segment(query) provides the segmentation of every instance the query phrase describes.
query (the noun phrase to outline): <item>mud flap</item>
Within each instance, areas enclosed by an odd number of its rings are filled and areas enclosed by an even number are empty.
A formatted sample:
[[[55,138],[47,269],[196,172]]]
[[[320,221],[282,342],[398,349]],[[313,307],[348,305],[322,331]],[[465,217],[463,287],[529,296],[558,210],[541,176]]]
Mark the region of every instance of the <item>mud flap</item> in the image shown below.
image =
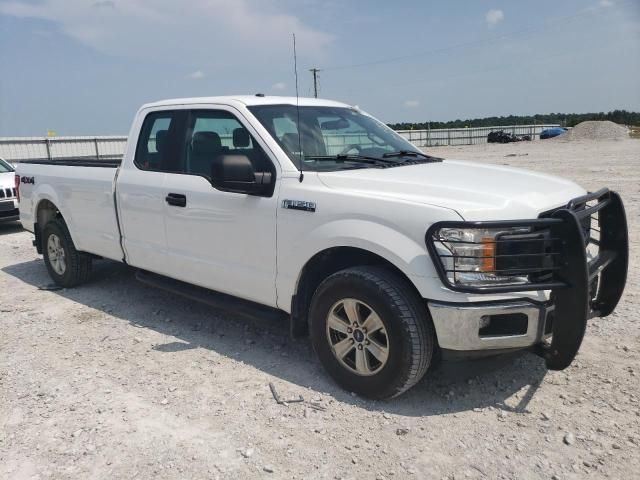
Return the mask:
[[[563,209],[553,213],[553,218],[560,218],[564,222],[556,224],[552,227],[553,237],[563,238],[563,250],[564,263],[563,267],[558,273],[559,278],[570,287],[554,290],[555,318],[553,325],[551,344],[542,346],[542,354],[545,359],[547,368],[551,370],[561,370],[567,368],[572,362],[581,346],[590,312],[589,291],[589,276],[584,239],[578,218],[569,210]]]

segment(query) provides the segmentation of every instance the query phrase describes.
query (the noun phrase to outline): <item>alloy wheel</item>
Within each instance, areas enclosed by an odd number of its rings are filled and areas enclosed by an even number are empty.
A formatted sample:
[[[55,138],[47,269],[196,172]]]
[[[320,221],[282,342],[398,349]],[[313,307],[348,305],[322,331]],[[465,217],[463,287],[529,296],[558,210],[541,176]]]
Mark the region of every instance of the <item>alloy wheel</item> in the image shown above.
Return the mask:
[[[56,274],[60,275],[64,275],[66,268],[66,261],[65,252],[59,237],[55,234],[51,234],[48,238],[47,245],[48,256],[51,266]]]
[[[345,298],[335,303],[329,311],[326,322],[326,333],[332,352],[341,365],[357,375],[368,376],[378,373],[387,362],[389,355],[389,342],[387,330],[380,316],[367,304],[359,300],[351,298]]]

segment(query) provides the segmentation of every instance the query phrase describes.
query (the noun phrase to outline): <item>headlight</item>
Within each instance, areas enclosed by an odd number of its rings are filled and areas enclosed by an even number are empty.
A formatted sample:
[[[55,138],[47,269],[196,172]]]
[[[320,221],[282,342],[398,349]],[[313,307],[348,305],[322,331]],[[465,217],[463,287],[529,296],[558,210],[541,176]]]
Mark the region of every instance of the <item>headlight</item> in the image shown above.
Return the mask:
[[[529,283],[529,279],[527,275],[528,267],[524,261],[514,265],[514,261],[517,257],[526,258],[537,253],[522,253],[523,247],[530,248],[532,243],[516,239],[531,238],[531,228],[526,227],[496,229],[492,228],[444,228],[434,231],[431,240],[442,265],[444,273],[450,284],[464,286],[517,285]],[[533,241],[534,247],[539,246],[539,242]]]

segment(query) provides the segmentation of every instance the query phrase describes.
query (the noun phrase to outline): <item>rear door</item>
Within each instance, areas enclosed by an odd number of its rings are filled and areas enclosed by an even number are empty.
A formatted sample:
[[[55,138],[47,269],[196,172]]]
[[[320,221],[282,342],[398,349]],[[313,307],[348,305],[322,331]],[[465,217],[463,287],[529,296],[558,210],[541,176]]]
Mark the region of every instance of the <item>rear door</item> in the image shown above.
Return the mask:
[[[275,191],[269,196],[258,196],[220,191],[213,187],[211,181],[211,165],[219,155],[246,155],[251,161],[256,171],[270,171],[276,179],[276,164],[267,153],[267,148],[249,124],[231,107],[221,107],[191,110],[188,115],[180,161],[171,172],[166,173],[162,195],[173,200],[164,203],[165,213],[168,266],[172,277],[208,288],[276,307],[275,281],[276,269],[276,226],[277,196]]]
[[[148,112],[141,125],[134,156],[133,168],[120,169],[117,182],[118,205],[123,241],[123,245],[128,263],[136,267],[162,274],[168,275],[172,272],[167,266],[167,242],[165,230],[166,199],[164,184],[167,171],[179,163],[187,110],[162,110]]]

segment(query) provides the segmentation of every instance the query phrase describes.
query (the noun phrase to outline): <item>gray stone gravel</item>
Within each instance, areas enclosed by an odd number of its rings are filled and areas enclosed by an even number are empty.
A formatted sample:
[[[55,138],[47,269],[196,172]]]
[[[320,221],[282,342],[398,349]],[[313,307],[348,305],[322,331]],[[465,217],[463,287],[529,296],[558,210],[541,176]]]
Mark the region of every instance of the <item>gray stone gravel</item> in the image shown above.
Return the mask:
[[[388,402],[366,401],[337,388],[322,370],[306,342],[290,342],[287,325],[244,320],[141,285],[129,269],[111,262],[97,261],[92,281],[81,288],[53,291],[37,289],[51,283],[41,259],[31,246],[31,236],[9,225],[0,226],[0,479],[154,478],[258,479],[263,478],[311,479],[360,478],[403,479],[610,479],[633,478],[640,469],[640,384],[637,377],[640,346],[640,140],[602,142],[536,142],[431,149],[437,155],[531,168],[572,178],[591,190],[606,184],[623,193],[632,234],[630,280],[624,297],[614,316],[591,321],[577,361],[566,371],[548,373],[539,358],[527,353],[463,364],[443,364],[405,395]],[[325,410],[302,404],[277,405],[268,387],[273,382],[282,398],[304,397]],[[575,438],[570,445],[563,440],[569,431]]]
[[[586,121],[580,123],[563,134],[550,140],[553,141],[565,141],[596,140],[603,141],[610,140],[623,140],[629,138],[629,131],[626,127],[610,121]]]

